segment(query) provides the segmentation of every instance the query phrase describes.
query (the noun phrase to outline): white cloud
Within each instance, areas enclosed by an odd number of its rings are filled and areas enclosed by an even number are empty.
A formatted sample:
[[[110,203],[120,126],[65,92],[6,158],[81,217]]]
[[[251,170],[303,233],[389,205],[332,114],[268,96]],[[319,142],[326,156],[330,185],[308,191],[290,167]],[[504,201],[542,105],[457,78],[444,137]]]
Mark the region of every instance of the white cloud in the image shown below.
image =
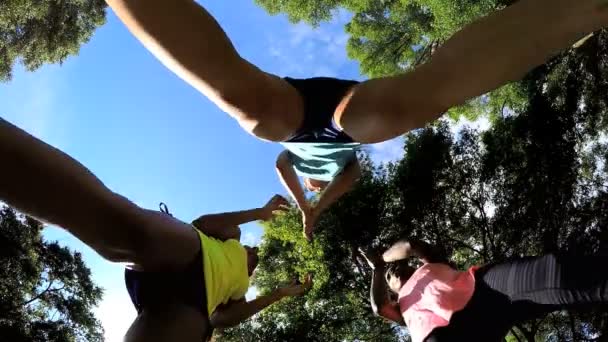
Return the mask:
[[[27,72],[17,67],[13,80],[6,84],[0,84],[0,116],[38,138],[55,146],[62,147],[62,140],[58,133],[63,129],[59,125],[62,105],[59,99],[60,94],[66,87],[66,80],[58,65],[44,66],[35,73]]]
[[[250,301],[256,298],[259,294],[257,287],[253,286],[249,288],[249,289],[245,296],[247,301]]]
[[[247,230],[242,234],[241,239],[241,243],[244,245],[252,246],[256,246],[260,243],[261,239],[261,237],[253,232]]]
[[[456,122],[451,124],[450,127],[452,134],[457,135],[459,131],[466,127],[472,128],[479,131],[484,131],[488,130],[491,126],[489,119],[485,116],[483,116],[474,121],[471,121],[467,119],[462,117]]]
[[[350,16],[338,12],[334,20],[328,23],[324,23],[315,29],[308,24],[302,23],[288,26],[286,33],[269,32],[267,36],[267,50],[273,61],[269,71],[284,76],[299,77],[303,78],[319,76],[338,77],[342,67],[349,63],[355,63],[347,58],[346,47],[348,36],[345,32],[344,25],[350,20]]]
[[[404,154],[404,141],[403,137],[399,137],[380,143],[371,145],[371,157],[374,162],[379,163],[395,162],[403,158]]]

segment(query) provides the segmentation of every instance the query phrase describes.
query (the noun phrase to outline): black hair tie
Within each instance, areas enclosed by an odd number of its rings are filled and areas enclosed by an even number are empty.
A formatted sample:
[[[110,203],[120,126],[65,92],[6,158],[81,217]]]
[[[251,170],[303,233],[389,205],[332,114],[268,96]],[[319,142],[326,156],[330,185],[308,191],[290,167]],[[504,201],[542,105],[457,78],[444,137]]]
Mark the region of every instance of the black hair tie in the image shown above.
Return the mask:
[[[159,207],[161,212],[162,212],[172,217],[174,216],[170,213],[170,212],[166,204],[162,202],[160,202]]]

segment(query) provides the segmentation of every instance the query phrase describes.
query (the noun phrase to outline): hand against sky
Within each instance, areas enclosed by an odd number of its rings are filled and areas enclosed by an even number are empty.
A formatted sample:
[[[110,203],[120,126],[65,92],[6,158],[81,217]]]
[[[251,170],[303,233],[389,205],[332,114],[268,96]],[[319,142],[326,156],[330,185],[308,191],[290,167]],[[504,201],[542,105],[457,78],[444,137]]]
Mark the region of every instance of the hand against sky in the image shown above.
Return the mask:
[[[267,221],[273,218],[277,211],[285,211],[289,210],[290,206],[289,201],[280,195],[274,195],[262,208],[262,215],[261,219],[264,221]]]

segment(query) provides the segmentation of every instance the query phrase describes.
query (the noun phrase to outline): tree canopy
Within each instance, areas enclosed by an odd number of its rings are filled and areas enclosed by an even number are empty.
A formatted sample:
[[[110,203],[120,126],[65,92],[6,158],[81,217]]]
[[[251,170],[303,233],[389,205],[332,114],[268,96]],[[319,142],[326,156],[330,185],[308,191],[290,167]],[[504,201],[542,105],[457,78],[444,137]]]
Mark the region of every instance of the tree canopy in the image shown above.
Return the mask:
[[[256,340],[279,341],[296,341],[300,338],[313,341],[408,341],[407,330],[393,326],[374,316],[368,302],[370,269],[356,253],[358,246],[384,247],[401,237],[422,239],[442,247],[459,268],[502,260],[513,256],[534,255],[558,251],[586,254],[608,252],[608,179],[606,174],[608,147],[606,136],[608,68],[608,34],[601,32],[571,51],[530,73],[520,85],[528,101],[521,110],[506,111],[496,108],[494,124],[485,132],[466,127],[456,133],[445,120],[406,135],[403,158],[395,164],[376,165],[364,156],[364,175],[359,185],[321,216],[314,244],[307,243],[301,235],[301,222],[297,212],[290,212],[265,225],[261,262],[254,283],[263,294],[281,283],[312,272],[315,276],[315,286],[307,296],[282,302],[236,328],[223,332],[219,341]],[[608,336],[608,315],[605,309],[591,312],[561,312],[513,328],[508,341],[585,341]]]
[[[52,1],[20,0],[2,0],[0,4],[0,81],[7,81],[11,79],[14,65],[20,61],[29,72],[35,70],[44,64],[63,62],[68,56],[77,54],[82,44],[88,42],[94,31],[105,22],[105,10],[106,4],[104,0],[74,0]]]
[[[0,212],[0,285],[0,335],[3,341],[26,342],[46,342],[103,341],[103,330],[99,322],[92,313],[92,309],[99,303],[102,297],[102,290],[93,283],[90,270],[86,266],[81,255],[61,246],[56,242],[45,241],[41,236],[42,224],[30,218],[20,216],[9,207],[1,207]]]

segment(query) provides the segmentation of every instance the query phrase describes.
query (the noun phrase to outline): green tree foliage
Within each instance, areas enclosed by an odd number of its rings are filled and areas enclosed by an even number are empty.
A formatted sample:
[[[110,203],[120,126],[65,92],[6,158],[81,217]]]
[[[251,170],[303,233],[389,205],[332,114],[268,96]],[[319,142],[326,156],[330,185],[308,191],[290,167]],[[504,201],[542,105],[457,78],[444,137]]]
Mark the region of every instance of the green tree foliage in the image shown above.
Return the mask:
[[[94,317],[92,310],[102,298],[102,290],[92,282],[90,270],[85,265],[80,254],[73,252],[57,243],[43,240],[41,233],[43,227],[40,223],[30,218],[18,216],[11,208],[3,207],[0,211],[0,283],[0,340],[16,342],[44,342],[103,341],[103,330],[98,320]]]
[[[105,22],[105,9],[106,5],[104,0],[73,0],[51,1],[23,0],[2,0],[0,4],[0,81],[7,81],[11,79],[13,68],[16,62],[21,62],[27,70],[32,71],[47,63],[63,62],[68,56],[77,54],[81,45],[89,40],[94,30]]]
[[[364,174],[358,187],[329,209],[320,219],[314,244],[308,244],[301,235],[301,223],[297,212],[290,212],[267,224],[261,250],[263,257],[254,281],[263,294],[283,282],[310,273],[315,273],[315,287],[307,296],[283,302],[269,309],[244,325],[224,332],[219,341],[261,340],[268,341],[387,341],[408,341],[407,332],[372,316],[368,301],[370,270],[356,253],[358,246],[385,247],[397,238],[406,237],[423,239],[444,248],[459,268],[504,260],[513,256],[534,255],[558,251],[582,254],[608,253],[608,144],[606,140],[608,112],[608,33],[597,34],[580,47],[529,74],[522,84],[528,103],[520,110],[512,112],[494,108],[495,123],[486,133],[466,128],[454,134],[446,122],[409,133],[406,137],[403,159],[392,165],[375,165],[364,158]],[[507,341],[577,341],[600,340],[608,337],[608,313],[605,309],[576,312],[561,312],[513,327]]]

